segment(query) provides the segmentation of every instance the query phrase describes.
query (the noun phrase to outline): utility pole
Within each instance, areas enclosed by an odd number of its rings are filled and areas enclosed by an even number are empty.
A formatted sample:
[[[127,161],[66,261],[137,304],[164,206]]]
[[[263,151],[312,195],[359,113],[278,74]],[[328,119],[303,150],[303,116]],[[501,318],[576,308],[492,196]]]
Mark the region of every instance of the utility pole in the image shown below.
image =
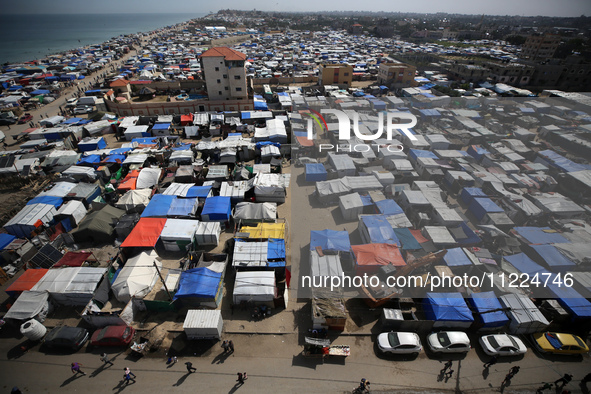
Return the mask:
[[[164,280],[162,276],[159,268],[156,263],[156,261],[153,262],[153,263],[161,280],[166,291],[168,295],[171,302],[173,301],[173,298],[168,289]]]

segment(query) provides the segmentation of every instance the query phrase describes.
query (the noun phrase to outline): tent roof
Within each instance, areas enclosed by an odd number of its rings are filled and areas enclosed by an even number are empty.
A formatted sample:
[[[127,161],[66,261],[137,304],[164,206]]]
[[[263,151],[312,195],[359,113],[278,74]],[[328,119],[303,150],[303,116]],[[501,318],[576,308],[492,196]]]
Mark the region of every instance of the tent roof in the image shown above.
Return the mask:
[[[16,280],[5,290],[8,294],[21,292],[29,290],[35,286],[43,276],[47,273],[48,269],[28,269]]]
[[[213,271],[206,267],[199,267],[182,272],[181,275],[178,289],[174,297],[175,300],[181,298],[215,298],[217,294],[221,281],[222,273]]]
[[[441,321],[474,321],[472,314],[463,297],[460,293],[427,293],[427,297],[424,301],[426,317],[430,320]]]
[[[490,291],[491,292],[474,293],[468,301],[478,313],[479,320],[486,326],[492,326],[497,327],[502,326],[509,322],[509,320],[505,313],[501,310],[502,306],[494,292]]]
[[[314,231],[310,231],[310,249],[313,250],[317,247],[320,246],[322,250],[328,250],[343,251],[348,252],[351,248],[348,231],[339,231],[327,229],[326,230]]]
[[[132,231],[121,245],[121,247],[153,247],[155,246],[166,223],[167,219],[163,218],[140,218],[140,219]]]
[[[166,217],[171,206],[173,202],[177,197],[173,195],[155,194],[150,201],[142,213],[141,218],[151,217]]]
[[[376,265],[386,265],[391,264],[395,266],[405,266],[406,264],[398,247],[395,245],[383,243],[373,243],[375,244],[356,245],[350,246],[355,258],[357,266]]]

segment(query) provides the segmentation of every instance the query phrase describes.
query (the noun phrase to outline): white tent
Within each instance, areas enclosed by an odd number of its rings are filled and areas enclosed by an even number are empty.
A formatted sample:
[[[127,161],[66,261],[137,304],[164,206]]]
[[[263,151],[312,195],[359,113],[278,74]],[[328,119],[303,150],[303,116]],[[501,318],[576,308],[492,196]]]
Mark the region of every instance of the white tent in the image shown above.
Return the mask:
[[[500,297],[499,300],[504,307],[507,308],[507,315],[510,319],[509,332],[512,334],[526,334],[540,332],[544,331],[550,323],[548,321],[540,311],[526,295],[507,294]]]
[[[238,304],[243,301],[263,302],[262,303],[268,302],[271,303],[276,296],[275,275],[274,271],[241,271],[236,273],[236,277],[234,286],[233,299],[234,304]]]
[[[339,197],[339,206],[344,219],[345,221],[350,221],[358,220],[358,216],[363,213],[363,203],[359,193],[352,193]]]
[[[327,254],[322,256],[320,256],[316,250],[310,250],[310,276],[313,277],[317,276],[322,277],[341,277],[343,271],[339,255],[331,255]]]
[[[270,219],[276,219],[277,215],[277,204],[268,202],[264,203],[259,203],[241,202],[236,205],[235,210],[233,216],[236,219],[248,220],[249,219],[263,220]]]
[[[166,223],[161,233],[160,237],[167,251],[185,251],[188,245],[194,241],[196,231],[200,223],[196,220],[180,219],[167,219]]]
[[[67,267],[58,269],[50,269],[31,290],[34,291],[47,291],[55,302],[62,305],[69,305],[82,306],[87,304],[93,297],[95,292],[107,269],[96,267]]]
[[[115,205],[118,208],[123,209],[127,212],[136,212],[141,213],[149,203],[152,190],[150,189],[137,189],[135,190],[131,190],[127,192],[119,199]]]
[[[3,226],[9,234],[14,235],[20,238],[26,238],[30,237],[32,231],[36,229],[39,221],[46,225],[47,225],[52,221],[54,216],[57,212],[53,205],[40,203],[36,204],[27,205]]]
[[[4,316],[3,319],[26,320],[33,318],[43,322],[49,310],[49,301],[48,303],[49,294],[45,291],[24,291]]]
[[[149,131],[148,133],[149,126],[131,126],[127,128],[128,129],[124,132],[125,138],[128,142],[135,138],[141,138],[145,136],[149,136]]]
[[[285,202],[286,190],[289,186],[290,180],[290,174],[264,174],[260,173],[256,175],[254,183],[255,185],[255,194],[257,201],[264,202]]]
[[[158,184],[159,179],[161,174],[161,169],[157,168],[152,168],[148,167],[142,169],[137,179],[136,185],[136,189],[146,189]]]
[[[197,245],[218,245],[219,243],[220,235],[222,231],[220,222],[200,222],[195,234],[195,241]]]
[[[87,211],[84,205],[81,201],[72,200],[63,204],[57,212],[57,216],[71,217],[73,220],[73,226],[77,226],[87,214]]]
[[[133,296],[141,299],[149,293],[158,279],[158,273],[155,264],[160,270],[163,264],[157,259],[157,255],[153,250],[149,253],[143,252],[127,261],[125,265],[121,270],[116,280],[112,285],[112,289],[115,296],[120,302],[128,303]]]

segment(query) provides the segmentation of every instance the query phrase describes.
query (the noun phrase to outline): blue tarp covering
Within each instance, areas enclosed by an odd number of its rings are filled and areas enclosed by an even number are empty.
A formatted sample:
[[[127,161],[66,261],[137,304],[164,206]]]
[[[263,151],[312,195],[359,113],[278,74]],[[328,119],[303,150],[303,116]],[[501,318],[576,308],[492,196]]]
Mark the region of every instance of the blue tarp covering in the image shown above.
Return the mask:
[[[422,116],[429,117],[440,117],[441,115],[438,110],[432,109],[422,109],[418,111],[420,112]]]
[[[214,196],[206,199],[203,209],[201,214],[202,220],[209,221],[227,221],[230,219],[231,211],[231,198],[222,196]]]
[[[380,213],[384,215],[395,215],[400,214],[405,212],[403,210],[395,201],[387,199],[385,200],[377,201],[375,204],[377,207]]]
[[[101,138],[95,141],[87,141],[89,142],[81,141],[78,145],[78,149],[82,152],[90,151],[95,150],[102,149],[106,148],[107,144],[104,138]]]
[[[370,206],[374,205],[373,201],[369,195],[360,195],[360,199],[361,199],[363,207],[364,206]]]
[[[0,233],[0,250],[2,250],[13,241],[18,237],[8,234],[4,233]]]
[[[66,119],[66,120],[61,123],[63,124],[76,124],[84,119],[80,118],[74,117],[75,118]]]
[[[556,232],[549,227],[515,227],[514,230],[530,244],[538,244],[567,243],[571,243],[567,239],[560,234]]]
[[[123,162],[126,158],[126,155],[118,154],[110,154],[103,160],[102,161],[102,162],[107,163],[119,163]]]
[[[159,124],[155,124],[152,128],[152,130],[168,130],[170,127],[170,123],[157,123]]]
[[[461,246],[472,245],[479,244],[482,240],[466,223],[462,222],[459,226],[455,227],[450,227],[449,229],[457,244]]]
[[[462,248],[456,248],[448,249],[443,259],[445,261],[446,265],[450,267],[455,266],[468,266],[472,265],[471,260],[467,257]]]
[[[464,299],[460,293],[427,293],[427,297],[424,301],[424,311],[428,320],[443,321],[448,321],[469,322],[474,321],[472,314]]]
[[[480,160],[483,155],[490,153],[489,151],[485,149],[478,145],[472,145],[468,147],[467,152],[469,154],[473,157],[478,160]]]
[[[530,245],[537,253],[546,263],[550,267],[552,271],[557,272],[561,272],[570,270],[577,265],[561,253],[559,251],[557,248],[551,245]]]
[[[160,137],[146,137],[142,138],[136,138],[132,139],[132,142],[134,142],[140,145],[145,145],[156,144],[159,138]]]
[[[94,154],[96,155],[90,155],[81,157],[79,161],[77,163],[78,165],[83,164],[96,164],[100,162],[101,161],[101,157],[102,156]]]
[[[503,258],[519,271],[527,274],[531,277],[537,273],[549,272],[536,263],[523,253],[518,253],[518,254],[507,256],[503,256]]]
[[[188,270],[182,272],[180,277],[178,290],[175,294],[173,299],[176,300],[180,298],[195,298],[214,299],[216,296],[221,283],[222,273],[215,272],[206,267],[200,267]]]
[[[540,156],[554,166],[565,172],[572,172],[591,169],[590,165],[579,164],[572,161],[551,150],[546,150],[538,152]]]
[[[63,201],[64,200],[60,197],[48,196],[37,196],[29,201],[26,205],[31,205],[40,203],[43,204],[52,205],[57,209],[62,205]]]
[[[421,250],[422,248],[420,244],[412,234],[408,228],[394,228],[393,230],[399,240],[401,244],[401,249],[406,250]]]
[[[350,243],[348,231],[338,231],[326,229],[327,230],[311,231],[310,236],[310,250],[314,250],[316,247],[320,246],[322,250],[344,251],[346,252],[350,251]]]
[[[473,187],[464,187],[461,193],[461,197],[462,201],[468,205],[470,205],[475,196],[476,197],[488,197],[486,193],[483,192],[481,188]]]
[[[499,301],[494,292],[490,291],[490,292],[475,293],[468,299],[468,303],[478,312],[476,315],[478,321],[482,323],[484,327],[490,328],[501,327],[507,324],[509,320],[505,313],[501,310],[502,306]]]
[[[109,154],[111,155],[118,154],[118,155],[127,153],[128,152],[133,150],[133,148],[120,148],[116,149],[112,149]]]
[[[410,148],[408,156],[411,160],[415,161],[419,157],[427,158],[431,158],[436,160],[439,159],[436,154],[432,152],[427,150],[411,149]]]
[[[481,197],[479,198],[474,198],[470,204],[469,209],[479,221],[488,213],[495,212],[504,212],[504,210],[496,204],[488,197]]]
[[[318,163],[305,164],[305,181],[310,182],[327,181],[327,172],[323,164]]]
[[[170,217],[189,217],[192,212],[194,207],[197,202],[197,198],[175,198],[172,202],[168,211],[167,216]]]
[[[187,194],[185,197],[190,198],[207,198],[211,190],[212,186],[193,186],[188,189]]]
[[[268,239],[268,251],[267,256],[268,260],[282,260],[280,261],[274,261],[276,262],[269,261],[269,266],[279,267],[280,266],[285,266],[286,253],[285,244],[285,240],[281,239]]]
[[[50,94],[50,90],[38,89],[33,91],[30,94],[33,96],[42,95],[46,95]]]
[[[263,96],[256,96],[255,94],[254,99],[254,110],[268,110],[268,106],[266,102],[262,97]]]
[[[176,196],[165,195],[161,194],[155,194],[150,201],[142,213],[141,217],[160,217],[164,218],[167,217],[168,212]]]
[[[396,236],[394,232],[391,224],[389,223],[384,215],[369,215],[363,216],[361,218],[369,234],[370,242],[368,243],[381,243],[394,244],[400,247],[400,242]]]

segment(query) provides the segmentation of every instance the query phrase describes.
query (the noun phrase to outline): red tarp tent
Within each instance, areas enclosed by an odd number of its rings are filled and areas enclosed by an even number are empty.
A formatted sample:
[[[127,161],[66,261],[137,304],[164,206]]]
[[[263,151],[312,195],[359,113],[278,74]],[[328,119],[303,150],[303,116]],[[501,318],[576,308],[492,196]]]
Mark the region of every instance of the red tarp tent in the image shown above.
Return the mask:
[[[68,252],[51,268],[63,267],[61,266],[75,267],[79,267],[93,254],[90,252]]]
[[[34,287],[37,282],[47,273],[48,269],[28,269],[14,282],[5,290],[8,295],[14,297],[20,295],[23,291],[27,291]]]
[[[165,218],[141,218],[129,235],[121,245],[121,247],[153,247],[155,246],[166,223],[167,219]]]
[[[375,274],[380,266],[391,264],[394,266],[405,266],[406,264],[398,247],[392,244],[378,243],[380,244],[375,244],[355,245],[351,246],[356,262],[356,275],[363,275],[364,273],[371,274]]]
[[[422,243],[428,242],[429,240],[422,235],[421,230],[410,230],[411,233],[417,241],[417,242]]]
[[[117,188],[118,190],[123,191],[135,190],[136,188],[136,184],[138,176],[139,176],[140,170],[134,170],[127,174],[127,175],[119,185]]]

